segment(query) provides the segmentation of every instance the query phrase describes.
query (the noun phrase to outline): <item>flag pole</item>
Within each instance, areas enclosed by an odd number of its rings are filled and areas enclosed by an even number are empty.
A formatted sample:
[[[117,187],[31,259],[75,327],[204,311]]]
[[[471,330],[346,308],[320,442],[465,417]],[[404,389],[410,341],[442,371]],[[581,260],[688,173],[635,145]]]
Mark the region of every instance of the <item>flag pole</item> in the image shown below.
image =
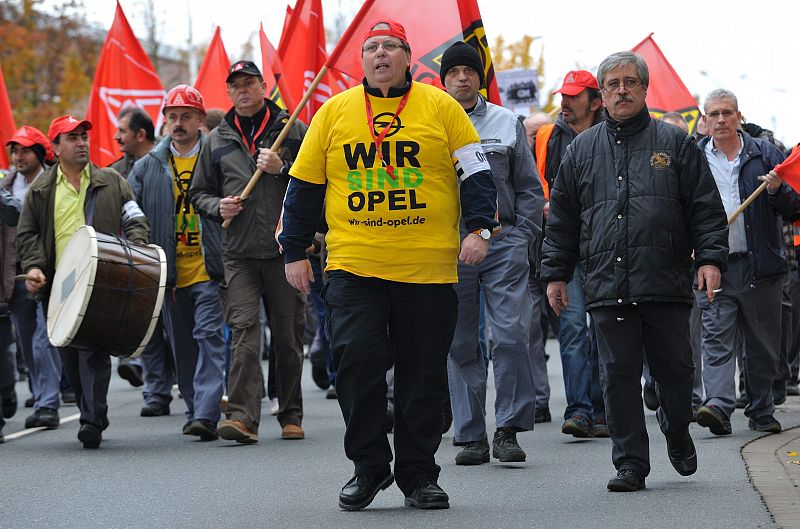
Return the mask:
[[[324,76],[328,71],[327,65],[324,65],[310,85],[308,89],[273,144],[268,150],[277,153],[282,143],[285,139],[294,123],[297,121],[299,115],[311,97]],[[240,200],[243,201],[248,197],[264,172],[260,169],[257,169],[240,195]],[[235,217],[225,220],[222,224],[223,228],[228,228]]]
[[[735,220],[767,187],[767,182],[763,182],[731,215],[728,219],[727,223],[728,225],[732,224]]]

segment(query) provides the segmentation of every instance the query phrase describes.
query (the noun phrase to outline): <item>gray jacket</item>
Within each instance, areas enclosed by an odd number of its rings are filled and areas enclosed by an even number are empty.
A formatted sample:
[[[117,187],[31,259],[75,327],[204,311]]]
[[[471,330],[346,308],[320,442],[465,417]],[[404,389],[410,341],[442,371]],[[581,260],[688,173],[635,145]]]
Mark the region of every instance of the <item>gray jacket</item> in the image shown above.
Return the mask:
[[[491,168],[497,193],[498,214],[502,230],[498,237],[503,237],[513,229],[521,231],[528,239],[532,248],[541,230],[541,220],[543,216],[544,198],[543,191],[533,156],[527,142],[524,126],[516,115],[505,108],[489,103],[479,94],[477,106],[470,112],[469,116],[481,139],[481,144]],[[461,228],[462,239],[466,234],[466,229],[462,223]]]
[[[164,250],[167,260],[167,287],[174,287],[176,280],[176,232],[174,186],[174,175],[168,159],[171,141],[171,137],[165,137],[152,151],[136,162],[128,177],[128,181],[138,203],[150,222],[150,242],[158,245]],[[221,258],[221,226],[215,222],[205,222],[200,218],[201,245],[207,273],[213,279],[220,281],[224,275]],[[200,143],[202,147],[206,139],[206,134],[201,132]]]
[[[256,170],[255,157],[250,154],[239,133],[232,125],[234,110],[231,109],[219,126],[210,133],[201,151],[190,188],[191,200],[197,212],[209,219],[221,223],[219,204],[222,197],[240,195]],[[245,203],[242,211],[223,232],[223,254],[225,259],[271,259],[279,256],[280,252],[275,235],[289,179],[288,170],[276,175],[264,174]],[[271,146],[288,120],[288,113],[266,99],[271,117],[265,131],[257,140],[259,148]],[[295,158],[308,126],[298,120],[291,128],[279,151],[280,157],[290,164]]]

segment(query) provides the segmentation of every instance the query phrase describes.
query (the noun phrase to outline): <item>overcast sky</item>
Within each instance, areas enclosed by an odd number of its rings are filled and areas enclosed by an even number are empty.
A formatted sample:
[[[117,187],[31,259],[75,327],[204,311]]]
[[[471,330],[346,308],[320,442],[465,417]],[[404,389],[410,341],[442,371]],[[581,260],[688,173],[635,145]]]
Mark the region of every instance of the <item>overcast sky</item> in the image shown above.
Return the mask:
[[[508,43],[526,34],[539,37],[532,48],[536,57],[543,45],[546,65],[545,87],[557,86],[566,71],[579,67],[594,71],[605,56],[613,52],[631,48],[653,31],[655,40],[691,92],[702,97],[713,89],[724,86],[737,94],[741,111],[748,120],[774,130],[777,137],[791,144],[800,143],[800,104],[795,96],[800,85],[800,68],[790,60],[800,57],[800,40],[797,27],[800,20],[800,2],[793,0],[684,0],[624,2],[577,0],[562,1],[512,0],[478,0],[489,41],[502,34]],[[155,0],[156,13],[164,22],[160,30],[164,41],[175,46],[185,46],[189,32],[188,16],[190,4],[194,42],[210,41],[215,24],[221,26],[222,37],[229,55],[238,57],[244,43],[262,21],[269,38],[277,48],[287,3],[283,0]],[[329,27],[339,13],[350,21],[362,2],[354,0],[323,0],[324,18]],[[112,0],[84,0],[90,20],[109,27],[113,19],[115,4]],[[144,40],[143,0],[121,0],[121,4],[137,36]],[[397,0],[409,7],[413,0]]]

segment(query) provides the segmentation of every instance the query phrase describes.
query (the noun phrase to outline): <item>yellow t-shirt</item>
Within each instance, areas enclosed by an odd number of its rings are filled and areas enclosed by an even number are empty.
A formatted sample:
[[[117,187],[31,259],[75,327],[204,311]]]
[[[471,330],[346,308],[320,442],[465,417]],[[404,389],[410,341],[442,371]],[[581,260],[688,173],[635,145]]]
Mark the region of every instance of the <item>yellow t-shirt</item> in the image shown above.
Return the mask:
[[[56,183],[56,190],[54,204],[54,227],[56,258],[56,268],[71,237],[78,229],[86,224],[84,209],[86,194],[90,180],[89,163],[84,167],[80,175],[80,189],[76,190],[68,181],[59,163],[57,168]]]
[[[199,218],[188,198],[188,191],[192,174],[198,155],[187,157],[179,157],[173,156],[174,163],[173,172],[173,191],[175,200],[176,250],[176,269],[177,273],[176,288],[184,288],[210,279],[206,271],[201,246],[201,236]],[[177,168],[177,178],[174,173]]]
[[[394,122],[382,145],[385,163],[395,168],[396,180],[381,166],[368,126],[363,86],[354,87],[328,100],[313,118],[290,173],[293,177],[316,184],[326,184],[326,218],[329,229],[326,239],[328,253],[326,270],[343,270],[358,275],[412,283],[457,283],[457,257],[460,245],[459,234],[460,204],[454,152],[462,147],[479,142],[479,136],[462,107],[449,95],[437,88],[414,82],[406,105]],[[384,98],[369,96],[372,105],[376,136],[388,125],[400,101],[400,97]]]

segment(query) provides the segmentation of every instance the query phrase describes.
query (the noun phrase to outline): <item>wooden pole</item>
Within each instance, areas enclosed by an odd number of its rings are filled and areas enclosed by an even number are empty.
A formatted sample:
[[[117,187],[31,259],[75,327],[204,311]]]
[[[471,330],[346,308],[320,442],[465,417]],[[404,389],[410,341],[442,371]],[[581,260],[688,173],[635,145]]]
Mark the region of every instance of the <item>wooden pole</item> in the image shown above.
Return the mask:
[[[728,225],[732,224],[737,217],[765,190],[767,186],[767,182],[763,182],[731,215],[728,219]]]
[[[296,108],[271,147],[271,151],[277,153],[282,143],[288,134],[292,126],[297,120],[299,115],[311,97],[324,76],[328,72],[328,68],[325,64],[321,69],[311,84]],[[259,180],[263,173],[261,169],[257,169],[240,195],[240,200],[244,200],[248,197]],[[235,216],[233,218],[226,220],[222,223],[223,228],[228,228]]]

